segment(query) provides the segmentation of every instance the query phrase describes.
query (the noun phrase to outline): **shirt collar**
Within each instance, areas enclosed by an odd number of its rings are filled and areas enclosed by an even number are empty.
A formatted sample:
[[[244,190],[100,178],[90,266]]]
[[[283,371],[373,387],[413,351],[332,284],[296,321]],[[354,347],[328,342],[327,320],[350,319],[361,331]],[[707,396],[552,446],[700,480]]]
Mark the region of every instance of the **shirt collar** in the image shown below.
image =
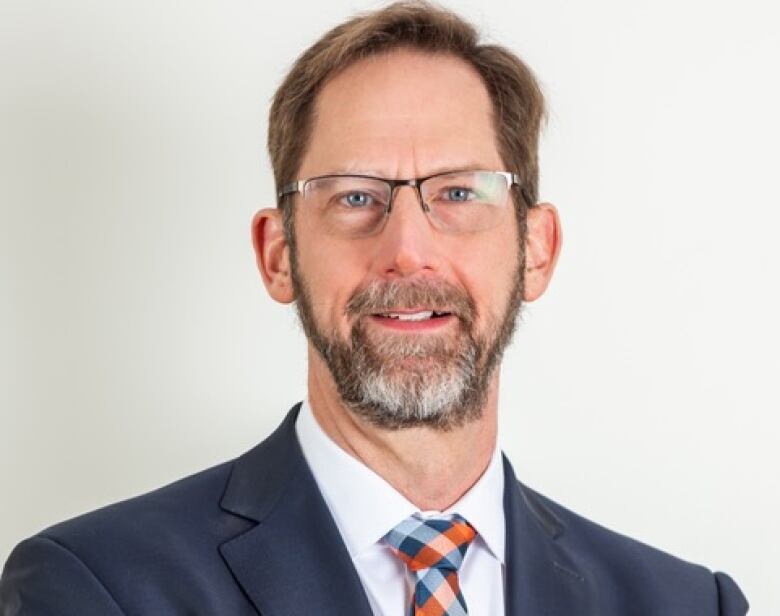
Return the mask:
[[[296,432],[305,458],[340,531],[349,552],[353,558],[373,545],[402,520],[416,512],[424,516],[439,515],[443,512],[421,511],[378,474],[342,449],[324,432],[314,416],[307,397],[302,404],[296,423]],[[459,513],[472,525],[497,560],[504,564],[505,534],[505,520],[503,506],[504,476],[499,447],[496,446],[486,470],[473,486],[444,513]]]

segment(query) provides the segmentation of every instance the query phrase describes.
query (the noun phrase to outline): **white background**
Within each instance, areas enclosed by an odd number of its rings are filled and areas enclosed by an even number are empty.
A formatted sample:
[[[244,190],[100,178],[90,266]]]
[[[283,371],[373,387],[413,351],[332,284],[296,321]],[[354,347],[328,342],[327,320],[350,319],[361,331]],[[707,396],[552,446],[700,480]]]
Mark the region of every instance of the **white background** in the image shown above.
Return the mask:
[[[304,341],[292,311],[268,300],[254,266],[248,225],[256,207],[273,204],[273,183],[264,146],[269,99],[296,55],[330,26],[369,4],[354,1],[296,2],[51,1],[1,0],[0,22],[0,562],[19,540],[61,519],[145,491],[236,455],[263,439],[304,391]],[[778,517],[780,512],[778,279],[780,104],[778,15],[775,2],[491,0],[451,2],[495,40],[519,52],[539,74],[550,103],[550,120],[542,146],[542,197],[560,206],[565,242],[556,277],[546,296],[529,307],[503,369],[501,440],[521,480],[598,522],[683,557],[732,574],[750,598],[755,614],[780,614]]]

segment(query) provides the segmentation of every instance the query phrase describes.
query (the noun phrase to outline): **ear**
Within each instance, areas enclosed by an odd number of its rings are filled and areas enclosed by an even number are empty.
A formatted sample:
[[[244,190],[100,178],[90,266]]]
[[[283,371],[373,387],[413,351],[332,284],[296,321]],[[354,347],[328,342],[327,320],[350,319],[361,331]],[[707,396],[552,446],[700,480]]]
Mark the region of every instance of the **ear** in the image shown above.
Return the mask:
[[[282,212],[277,208],[265,208],[256,213],[252,222],[252,237],[257,265],[268,293],[276,301],[282,303],[291,303],[295,298],[292,282],[289,253],[290,249],[285,237],[283,225]]]
[[[540,203],[528,209],[527,218],[526,254],[524,296],[525,301],[533,301],[542,295],[550,282],[561,249],[562,237],[560,221],[556,207],[549,203]]]

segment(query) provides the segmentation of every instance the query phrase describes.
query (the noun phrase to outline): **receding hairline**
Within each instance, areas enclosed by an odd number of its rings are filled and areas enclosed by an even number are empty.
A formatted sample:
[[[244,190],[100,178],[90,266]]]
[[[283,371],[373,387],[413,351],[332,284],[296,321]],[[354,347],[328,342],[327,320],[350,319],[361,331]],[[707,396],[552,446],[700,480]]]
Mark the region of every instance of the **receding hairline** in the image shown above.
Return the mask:
[[[429,59],[438,59],[466,69],[481,85],[481,92],[487,117],[487,122],[495,141],[496,149],[503,165],[507,165],[499,147],[496,123],[495,108],[485,79],[475,66],[465,58],[453,52],[440,50],[428,50],[406,44],[402,44],[395,47],[383,49],[369,55],[354,59],[331,73],[323,80],[315,91],[311,105],[309,136],[300,157],[298,168],[294,175],[299,176],[305,160],[310,151],[321,118],[320,114],[323,97],[329,85],[354,69],[357,65],[376,62],[392,62],[394,58],[408,56]]]
[[[341,72],[360,60],[384,55],[406,47],[423,54],[441,54],[460,59],[475,69],[488,92],[491,104],[491,117],[499,156],[506,167],[518,172],[522,180],[521,192],[524,199],[515,199],[517,215],[523,229],[525,204],[534,204],[538,198],[539,169],[538,150],[541,126],[546,118],[545,100],[540,85],[529,66],[511,49],[483,37],[476,26],[453,11],[426,0],[400,0],[377,9],[362,12],[330,29],[299,55],[273,96],[270,112],[267,144],[277,189],[294,180],[309,149],[314,107],[321,89]],[[277,203],[284,211],[285,228],[292,242],[291,226],[292,200],[277,192]]]

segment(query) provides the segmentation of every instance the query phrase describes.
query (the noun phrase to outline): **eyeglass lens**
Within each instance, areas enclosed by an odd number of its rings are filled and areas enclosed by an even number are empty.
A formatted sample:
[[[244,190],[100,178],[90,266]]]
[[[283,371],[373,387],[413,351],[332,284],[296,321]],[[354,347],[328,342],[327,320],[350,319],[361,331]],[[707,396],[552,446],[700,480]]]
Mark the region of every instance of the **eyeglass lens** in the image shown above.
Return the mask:
[[[427,208],[431,224],[438,230],[449,233],[466,233],[486,230],[499,224],[508,199],[508,181],[504,174],[486,171],[451,172],[423,180],[419,187],[420,195]],[[378,232],[383,227],[393,195],[392,185],[384,180],[355,176],[329,176],[310,180],[304,185],[303,198],[307,208],[314,215],[322,229],[332,234],[348,237],[362,237]],[[404,186],[397,186],[394,191],[400,190]]]

